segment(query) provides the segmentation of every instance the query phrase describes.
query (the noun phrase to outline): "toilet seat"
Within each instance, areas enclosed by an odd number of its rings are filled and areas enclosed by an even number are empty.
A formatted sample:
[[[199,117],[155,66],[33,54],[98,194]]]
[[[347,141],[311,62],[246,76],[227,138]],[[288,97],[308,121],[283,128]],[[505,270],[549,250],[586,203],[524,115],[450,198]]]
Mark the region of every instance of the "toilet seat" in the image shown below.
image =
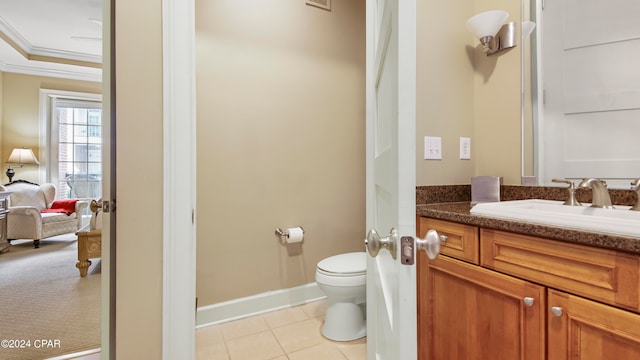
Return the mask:
[[[366,284],[366,253],[361,252],[336,255],[325,259],[318,263],[316,271],[316,282],[332,286],[361,286]]]
[[[366,274],[366,253],[362,252],[354,252],[352,253],[348,253],[332,256],[321,261],[317,265],[317,271],[329,276],[335,276],[344,277],[364,275]]]

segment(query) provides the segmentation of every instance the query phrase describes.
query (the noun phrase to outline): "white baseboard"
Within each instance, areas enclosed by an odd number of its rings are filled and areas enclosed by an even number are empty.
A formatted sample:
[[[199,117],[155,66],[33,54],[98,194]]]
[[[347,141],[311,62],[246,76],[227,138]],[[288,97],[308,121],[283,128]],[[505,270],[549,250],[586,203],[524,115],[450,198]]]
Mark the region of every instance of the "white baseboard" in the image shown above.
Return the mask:
[[[277,310],[299,305],[315,301],[320,300],[326,297],[319,288],[317,283],[313,282],[300,286],[292,288],[273,291],[211,305],[200,307],[197,309],[196,322],[196,328],[208,326]]]

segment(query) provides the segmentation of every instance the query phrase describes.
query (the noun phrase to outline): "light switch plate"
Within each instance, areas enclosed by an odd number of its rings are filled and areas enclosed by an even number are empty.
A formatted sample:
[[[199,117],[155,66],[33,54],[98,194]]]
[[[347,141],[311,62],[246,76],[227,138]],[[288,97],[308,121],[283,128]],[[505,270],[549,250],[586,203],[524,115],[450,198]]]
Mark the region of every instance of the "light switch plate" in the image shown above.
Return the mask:
[[[424,141],[424,159],[431,160],[438,160],[442,159],[442,150],[441,137],[437,137],[425,136]]]
[[[471,159],[471,139],[467,137],[460,137],[460,159],[464,160],[468,160]]]

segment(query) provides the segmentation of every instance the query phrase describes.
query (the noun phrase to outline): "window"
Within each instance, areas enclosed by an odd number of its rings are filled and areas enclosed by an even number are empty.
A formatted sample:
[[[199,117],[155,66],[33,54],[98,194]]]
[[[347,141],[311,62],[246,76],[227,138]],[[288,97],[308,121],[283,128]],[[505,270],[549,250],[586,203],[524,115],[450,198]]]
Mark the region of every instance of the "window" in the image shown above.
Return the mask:
[[[53,101],[53,114],[55,118],[52,124],[57,123],[58,129],[57,133],[58,154],[57,158],[58,198],[96,199],[101,197],[102,165],[101,161],[102,147],[102,123],[100,103],[82,101],[58,100]]]
[[[102,153],[103,149],[102,138],[103,133],[102,124],[102,96],[98,94],[82,93],[56,90],[40,89],[40,160],[41,166],[40,183],[53,183],[56,187],[56,197],[60,199],[75,198],[88,200],[102,198]]]

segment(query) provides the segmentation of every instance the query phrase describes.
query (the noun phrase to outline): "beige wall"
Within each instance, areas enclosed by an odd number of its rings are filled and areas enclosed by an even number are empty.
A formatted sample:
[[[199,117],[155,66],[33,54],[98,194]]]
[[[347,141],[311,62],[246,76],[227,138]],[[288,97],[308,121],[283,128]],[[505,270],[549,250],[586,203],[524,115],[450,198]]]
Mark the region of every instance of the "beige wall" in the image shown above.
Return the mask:
[[[334,1],[332,13],[305,7],[296,8],[290,1],[281,0],[263,11],[235,11],[236,1],[197,3],[198,23],[209,21],[203,29],[199,27],[198,44],[198,292],[203,304],[312,281],[316,260],[334,253],[361,250],[364,229],[364,48],[364,13],[361,1]],[[117,358],[161,358],[162,296],[162,179],[162,95],[161,2],[157,0],[116,0],[117,168],[118,175],[116,328]],[[425,27],[423,16],[429,15],[428,21],[450,23],[465,19],[477,10],[470,4],[430,4],[445,7],[445,15],[425,14],[423,1],[419,6],[419,29],[432,31],[439,44],[425,50],[423,41],[419,41],[418,117],[419,137],[432,134],[431,129],[442,131],[444,144],[454,138],[455,145],[445,145],[444,152],[457,154],[457,138],[477,128],[472,109],[478,101],[468,88],[486,86],[460,58],[460,49],[451,50],[440,28]],[[481,153],[477,147],[493,136],[472,133],[472,162],[453,161],[433,168],[418,163],[418,184],[467,182]],[[275,240],[273,227],[304,225],[308,236],[299,255],[290,256]],[[21,122],[7,115],[7,74],[4,74],[1,149],[3,159],[18,137]],[[223,4],[235,16],[259,16],[251,19],[219,18],[204,7]],[[461,24],[454,37],[459,49],[476,42]],[[513,51],[500,58],[491,79],[499,79],[498,72],[508,71]],[[272,26],[249,32],[239,31],[272,20]],[[445,71],[425,72],[432,64],[447,66]],[[43,87],[82,91],[54,86],[52,80],[43,81]],[[438,58],[442,47],[450,50],[449,58]],[[482,118],[493,118],[492,113],[481,107]],[[280,26],[293,20],[296,31]],[[502,122],[510,121],[510,112],[498,116]],[[229,231],[237,231],[242,236],[229,236]],[[217,26],[230,26],[218,34]],[[295,135],[290,143],[280,140]],[[447,93],[439,102],[440,90]],[[26,134],[24,143],[35,136]],[[255,7],[267,2],[252,2]],[[463,59],[470,61],[465,49]]]
[[[330,12],[289,0],[259,1],[219,0],[215,1],[196,1],[197,95],[198,206],[197,217],[197,294],[200,306],[314,282],[316,262],[328,256],[349,251],[362,251],[365,231],[364,169],[365,83],[365,2],[357,0],[334,1]],[[283,247],[274,234],[274,228],[299,226],[306,230],[303,246]]]
[[[162,0],[116,0],[115,10],[116,28],[116,127],[116,172],[117,176],[116,249],[116,359],[162,359],[162,261],[163,160],[162,65],[162,37],[161,10]]]
[[[504,184],[520,184],[520,47],[498,55],[486,56],[479,47],[479,42],[464,26],[468,18],[479,12],[494,9],[503,9],[511,13],[507,21],[520,21],[520,3],[503,0],[467,0],[451,2],[430,2],[422,1],[418,2],[417,85],[417,130],[416,134],[417,156],[416,162],[417,185],[452,184],[469,184],[473,175],[491,175],[504,176]],[[443,160],[423,160],[424,136],[442,136]],[[459,160],[459,137],[470,137],[472,146],[471,160]]]
[[[2,73],[2,120],[0,120],[0,160],[3,165],[1,177],[3,183],[7,182],[5,162],[8,158],[13,148],[20,147],[32,148],[35,154],[39,157],[40,125],[39,103],[40,89],[46,89],[93,93],[101,93],[101,83],[36,76],[12,73]],[[13,180],[22,179],[34,182],[39,182],[38,165],[25,165],[24,168],[15,168],[16,174]]]
[[[474,148],[476,156],[476,175],[487,175],[504,176],[504,184],[520,184],[521,162],[521,98],[520,87],[521,81],[520,74],[521,62],[520,45],[506,52],[488,57],[479,50],[476,51],[474,64],[475,70],[475,86],[476,144]],[[475,13],[498,8],[508,11],[510,15],[506,22],[514,21],[520,24],[520,2],[501,0],[476,0]]]
[[[468,184],[475,171],[475,165],[477,161],[474,104],[475,97],[473,59],[475,42],[464,24],[474,11],[473,0],[464,1],[419,1],[417,12],[417,63],[416,176],[416,185],[453,184]],[[442,160],[424,160],[424,136],[438,136],[442,138]],[[461,137],[471,137],[472,147],[471,160],[459,160],[459,138]]]

